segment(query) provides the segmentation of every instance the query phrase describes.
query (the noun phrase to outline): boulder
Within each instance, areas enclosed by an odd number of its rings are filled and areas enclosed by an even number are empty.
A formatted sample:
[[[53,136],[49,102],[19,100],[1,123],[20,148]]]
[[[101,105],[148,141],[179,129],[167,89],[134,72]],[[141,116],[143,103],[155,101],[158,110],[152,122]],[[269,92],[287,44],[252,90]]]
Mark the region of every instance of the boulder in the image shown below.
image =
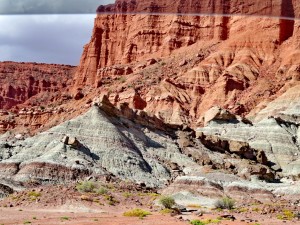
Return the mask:
[[[207,125],[210,121],[217,120],[223,121],[227,122],[232,120],[236,120],[236,116],[228,111],[228,110],[223,109],[217,106],[213,107],[204,114],[204,124]]]

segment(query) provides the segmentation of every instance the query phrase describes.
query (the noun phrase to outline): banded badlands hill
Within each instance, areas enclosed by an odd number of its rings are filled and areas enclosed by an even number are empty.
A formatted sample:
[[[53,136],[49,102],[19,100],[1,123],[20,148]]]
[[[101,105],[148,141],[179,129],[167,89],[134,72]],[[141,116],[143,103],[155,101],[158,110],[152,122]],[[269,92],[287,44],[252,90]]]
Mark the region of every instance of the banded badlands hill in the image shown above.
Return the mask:
[[[154,188],[160,188],[162,193],[174,196],[177,203],[184,205],[199,204],[211,207],[214,201],[225,195],[244,203],[255,201],[262,203],[274,202],[278,198],[287,200],[300,209],[296,200],[300,193],[299,183],[300,173],[300,57],[300,23],[298,19],[300,12],[300,3],[295,0],[258,1],[252,0],[245,2],[231,0],[225,1],[175,1],[171,3],[165,0],[140,1],[117,0],[115,4],[99,7],[91,40],[84,48],[80,64],[77,68],[61,65],[4,62],[0,63],[1,98],[0,131],[0,181],[3,193],[9,190],[19,190],[31,182],[39,184],[59,184],[87,179],[102,180],[120,179]],[[203,13],[193,16],[184,13]]]

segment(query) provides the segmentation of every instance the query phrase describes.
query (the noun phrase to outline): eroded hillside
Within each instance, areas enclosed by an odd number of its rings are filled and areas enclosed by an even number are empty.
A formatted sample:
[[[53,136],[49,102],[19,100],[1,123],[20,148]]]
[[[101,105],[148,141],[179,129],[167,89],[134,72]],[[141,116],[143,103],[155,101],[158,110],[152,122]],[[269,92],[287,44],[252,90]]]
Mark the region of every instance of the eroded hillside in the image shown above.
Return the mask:
[[[22,64],[4,63],[2,71],[2,103],[1,122],[0,153],[1,183],[9,187],[21,186],[27,182],[48,183],[75,182],[79,179],[109,179],[113,177],[151,187],[165,187],[164,193],[177,196],[177,201],[183,204],[199,203],[199,198],[209,203],[223,195],[228,195],[243,201],[249,196],[258,201],[274,202],[277,195],[296,195],[300,193],[297,181],[300,175],[299,121],[300,71],[299,51],[300,39],[300,21],[292,18],[299,14],[299,4],[295,1],[251,1],[242,4],[235,1],[189,1],[175,1],[169,9],[166,1],[118,1],[114,5],[99,7],[91,40],[84,48],[80,64],[77,69],[66,66],[29,64],[25,69]],[[178,15],[191,9],[198,9],[203,13],[218,13],[215,15]],[[153,10],[166,14],[149,14],[132,12],[153,12]],[[287,16],[291,19],[278,18],[273,16]],[[18,75],[24,75],[24,80],[19,81]]]

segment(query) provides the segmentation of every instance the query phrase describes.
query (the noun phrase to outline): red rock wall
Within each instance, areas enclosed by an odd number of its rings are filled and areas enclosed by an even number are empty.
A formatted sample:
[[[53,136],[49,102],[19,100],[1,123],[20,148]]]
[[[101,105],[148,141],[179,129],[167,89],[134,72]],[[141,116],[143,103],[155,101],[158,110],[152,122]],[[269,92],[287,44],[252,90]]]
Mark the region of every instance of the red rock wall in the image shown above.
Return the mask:
[[[40,95],[38,101],[40,100],[40,105],[46,104],[49,97],[51,97],[50,93],[60,93],[68,90],[70,86],[75,70],[72,66],[42,64],[32,63],[24,63],[4,62],[0,62],[0,109],[8,109],[19,104],[23,103],[30,98],[39,94],[44,93],[44,95]]]
[[[236,0],[173,0],[172,2],[168,0],[116,0],[115,4],[107,6],[101,6],[98,8],[98,12],[101,13],[109,12],[114,13],[122,13],[126,12],[135,13],[147,12],[158,13],[200,13],[207,14],[214,13],[221,14],[225,13],[229,14],[258,15],[277,16],[277,17],[282,15],[282,8],[284,8],[284,12],[286,16],[295,13],[295,15],[300,15],[298,10],[294,10],[299,6],[299,2],[296,0],[248,0],[246,1]],[[287,12],[286,8],[290,8]]]
[[[29,105],[41,105],[64,98],[62,92],[72,89],[87,96],[75,104],[70,100],[69,107],[77,111],[94,97],[104,93],[109,95],[109,100],[116,105],[128,103],[131,108],[143,110],[170,124],[195,124],[200,121],[205,111],[216,105],[230,109],[235,113],[245,115],[256,107],[261,108],[289,86],[293,86],[299,75],[300,22],[279,18],[228,16],[186,16],[171,14],[156,15],[152,14],[118,14],[99,14],[95,20],[95,26],[90,43],[86,45],[75,78],[75,86],[72,80],[75,69],[65,66],[5,63],[0,65],[0,80],[2,84],[0,90],[0,108],[6,109],[23,102],[30,98]],[[285,16],[292,17],[298,15],[300,3],[290,0],[284,1],[260,1],[256,0],[246,1],[209,1],[174,1],[170,5],[164,0],[159,1],[153,0],[151,5],[148,1],[139,1],[135,4],[122,1],[110,6],[110,11],[127,12],[159,11],[164,12],[186,12],[190,9],[198,9],[204,13],[218,13],[233,14]],[[13,122],[7,114],[0,124],[5,132],[11,127],[23,126],[36,129],[56,117],[56,113],[31,113],[22,112]],[[73,111],[63,115],[75,115]]]
[[[122,14],[119,12],[129,12],[134,13],[138,12],[183,13],[203,13],[230,14],[237,15],[241,14],[254,16],[259,15],[296,17],[300,15],[300,2],[295,0],[249,0],[245,1],[231,0],[219,0],[215,1],[207,0],[178,0],[170,2],[166,0],[145,0],[141,1],[123,0],[117,0],[115,5],[111,5],[107,7],[99,7],[99,12],[108,11],[113,15],[99,14],[95,20],[95,25],[92,37],[90,43],[85,46],[84,50],[76,77],[76,87],[90,86],[95,87],[99,86],[100,75],[97,76],[97,71],[101,68],[112,65],[128,63],[139,61],[152,56],[165,56],[177,49],[191,45],[199,41],[215,39],[220,41],[229,39],[235,36],[235,31],[230,22],[234,17],[208,16],[182,16],[176,15]],[[277,21],[275,19],[273,25],[276,32],[276,38],[281,43],[286,40],[294,34],[294,21],[281,19]]]

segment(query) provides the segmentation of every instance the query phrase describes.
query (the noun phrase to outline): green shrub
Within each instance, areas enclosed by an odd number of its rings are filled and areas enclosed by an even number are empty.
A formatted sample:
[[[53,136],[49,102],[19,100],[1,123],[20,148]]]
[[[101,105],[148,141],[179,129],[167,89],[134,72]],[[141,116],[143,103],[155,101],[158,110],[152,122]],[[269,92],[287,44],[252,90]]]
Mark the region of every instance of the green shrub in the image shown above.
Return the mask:
[[[215,207],[219,209],[228,209],[230,210],[234,208],[235,202],[234,200],[228,197],[225,197],[219,200],[215,203]]]
[[[204,224],[217,224],[221,222],[221,220],[217,218],[218,219],[206,219],[204,222]]]
[[[69,220],[69,217],[65,216],[60,218],[62,219],[60,220]]]
[[[164,207],[168,209],[172,208],[175,204],[175,202],[174,198],[173,198],[169,196],[163,196],[159,199],[159,203],[163,205]]]
[[[28,197],[29,195],[30,200],[34,201],[38,199],[41,195],[41,193],[40,192],[30,191],[32,192],[28,192]]]
[[[104,197],[107,201],[109,205],[114,205],[119,203],[120,202],[113,197],[114,196],[108,195],[104,195]]]
[[[99,187],[99,188],[95,190],[96,193],[102,195],[109,193],[108,192],[108,190],[107,189],[103,187]]]
[[[294,212],[293,212],[289,210],[285,209],[284,211],[283,209],[283,213],[285,217],[289,220],[292,220],[295,216]]]
[[[139,208],[135,209],[134,209],[130,211],[124,212],[123,215],[129,217],[138,217],[142,218],[148,216],[146,215],[151,215],[151,213],[147,211],[145,211],[141,209],[137,209]]]
[[[219,224],[221,221],[221,219],[207,219],[203,221],[197,220],[192,220],[190,223],[193,225],[202,225],[215,224]]]
[[[33,191],[32,191],[28,193],[28,196],[31,197],[35,197],[36,198],[41,196],[41,193]]]
[[[80,183],[76,186],[76,189],[81,192],[93,192],[96,187],[95,183],[91,181],[84,181]]]
[[[192,220],[190,223],[193,225],[205,225],[205,223],[199,220]]]
[[[125,198],[129,198],[130,197],[134,195],[128,192],[124,192],[123,195]]]
[[[282,214],[278,214],[276,217],[278,218],[276,219],[285,220],[292,220],[295,216],[295,215],[292,211],[285,209]]]
[[[285,219],[283,215],[282,214],[278,214],[277,216],[276,214],[276,218],[280,220],[284,220]]]
[[[171,209],[166,208],[162,210],[159,212],[162,214],[169,214],[173,212],[175,212]]]
[[[244,207],[236,209],[236,212],[240,213],[244,213],[249,211],[249,209],[245,207],[243,208]],[[252,209],[253,212],[255,210],[253,209]],[[256,212],[260,211],[259,210],[257,211]],[[255,209],[256,211],[256,207]]]

